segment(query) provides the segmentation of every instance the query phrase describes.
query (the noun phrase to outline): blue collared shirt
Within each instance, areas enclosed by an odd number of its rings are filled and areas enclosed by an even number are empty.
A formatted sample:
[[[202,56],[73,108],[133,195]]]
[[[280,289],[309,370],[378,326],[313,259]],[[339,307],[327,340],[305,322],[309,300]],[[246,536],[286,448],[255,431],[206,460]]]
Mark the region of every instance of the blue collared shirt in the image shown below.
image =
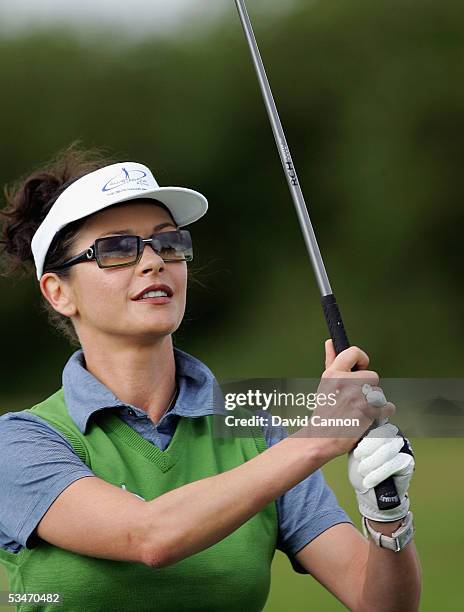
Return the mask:
[[[25,411],[7,413],[0,417],[0,547],[15,553],[31,543],[27,541],[41,519],[58,495],[69,485],[80,478],[95,475],[79,458],[66,438],[40,417]],[[142,436],[164,451],[168,446],[181,416],[197,417],[224,410],[215,400],[219,386],[213,374],[204,363],[175,347],[176,377],[179,391],[174,405],[155,426],[143,409],[122,402],[102,383],[87,370],[82,350],[76,351],[69,359],[64,369],[62,378],[65,400],[70,416],[84,435],[89,421],[98,410],[118,409],[120,417]],[[276,500],[279,525],[278,549],[287,554],[296,571],[304,572],[293,556],[297,552],[321,533],[336,524],[351,521],[326,483],[321,472],[317,470]],[[268,448],[288,436],[283,427],[264,427],[264,434]]]

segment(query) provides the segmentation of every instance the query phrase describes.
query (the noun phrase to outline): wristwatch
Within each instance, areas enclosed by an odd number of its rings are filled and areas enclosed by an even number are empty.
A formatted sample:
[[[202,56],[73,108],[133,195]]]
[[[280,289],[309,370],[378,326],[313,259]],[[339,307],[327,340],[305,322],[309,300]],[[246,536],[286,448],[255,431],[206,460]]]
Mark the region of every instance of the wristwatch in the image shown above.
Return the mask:
[[[399,552],[401,550],[412,540],[414,533],[413,516],[412,512],[409,511],[396,531],[392,533],[391,537],[383,534],[374,530],[364,515],[362,521],[363,531],[366,538],[370,535],[373,541],[378,547],[390,549],[395,552]]]

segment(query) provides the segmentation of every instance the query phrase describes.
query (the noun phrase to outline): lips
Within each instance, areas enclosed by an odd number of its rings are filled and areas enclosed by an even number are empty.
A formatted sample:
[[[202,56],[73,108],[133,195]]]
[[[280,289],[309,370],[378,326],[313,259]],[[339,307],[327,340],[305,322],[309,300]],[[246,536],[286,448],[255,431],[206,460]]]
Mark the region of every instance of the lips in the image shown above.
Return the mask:
[[[154,284],[145,288],[136,295],[135,297],[131,298],[134,301],[141,299],[144,294],[150,291],[164,291],[170,299],[173,295],[173,291],[168,285],[162,284]],[[153,299],[155,298],[150,298]]]

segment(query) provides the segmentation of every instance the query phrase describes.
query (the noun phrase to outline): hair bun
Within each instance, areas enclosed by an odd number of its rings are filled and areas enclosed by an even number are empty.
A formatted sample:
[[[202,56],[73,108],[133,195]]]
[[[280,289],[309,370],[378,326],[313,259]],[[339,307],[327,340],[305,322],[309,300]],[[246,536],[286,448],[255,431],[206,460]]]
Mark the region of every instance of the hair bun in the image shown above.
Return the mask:
[[[24,185],[24,212],[29,211],[29,218],[41,222],[45,217],[51,207],[57,193],[60,189],[61,185],[57,178],[52,175],[45,173],[41,174],[28,180]]]
[[[107,165],[112,161],[98,149],[81,149],[77,143],[73,143],[40,169],[36,170],[9,187],[5,187],[6,207],[0,211],[0,217],[2,222],[0,226],[0,265],[4,274],[15,272],[25,263],[27,270],[34,262],[31,247],[32,238],[60,194],[73,182],[87,173]]]

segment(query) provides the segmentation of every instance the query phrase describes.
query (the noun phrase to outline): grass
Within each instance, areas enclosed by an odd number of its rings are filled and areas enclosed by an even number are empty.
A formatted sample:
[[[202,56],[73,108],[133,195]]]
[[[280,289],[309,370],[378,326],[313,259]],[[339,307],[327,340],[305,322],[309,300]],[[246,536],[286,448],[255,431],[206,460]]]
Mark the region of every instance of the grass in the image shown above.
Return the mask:
[[[412,507],[415,516],[416,532],[415,542],[420,555],[423,572],[423,591],[421,612],[457,612],[462,610],[462,595],[460,585],[461,552],[464,544],[464,533],[459,516],[464,503],[464,491],[460,485],[459,467],[464,459],[462,439],[422,439],[413,441],[417,467],[413,479],[410,492]],[[289,608],[294,612],[305,612],[309,609],[327,612],[337,612],[345,608],[311,577],[295,573],[285,555],[277,551],[273,566],[272,589],[264,612],[280,612]],[[342,457],[331,462],[324,470],[327,480],[334,490],[340,503],[359,524],[356,503],[346,473],[346,458]],[[0,567],[0,590],[7,590],[4,569]],[[11,607],[0,607],[0,611],[12,611]]]

